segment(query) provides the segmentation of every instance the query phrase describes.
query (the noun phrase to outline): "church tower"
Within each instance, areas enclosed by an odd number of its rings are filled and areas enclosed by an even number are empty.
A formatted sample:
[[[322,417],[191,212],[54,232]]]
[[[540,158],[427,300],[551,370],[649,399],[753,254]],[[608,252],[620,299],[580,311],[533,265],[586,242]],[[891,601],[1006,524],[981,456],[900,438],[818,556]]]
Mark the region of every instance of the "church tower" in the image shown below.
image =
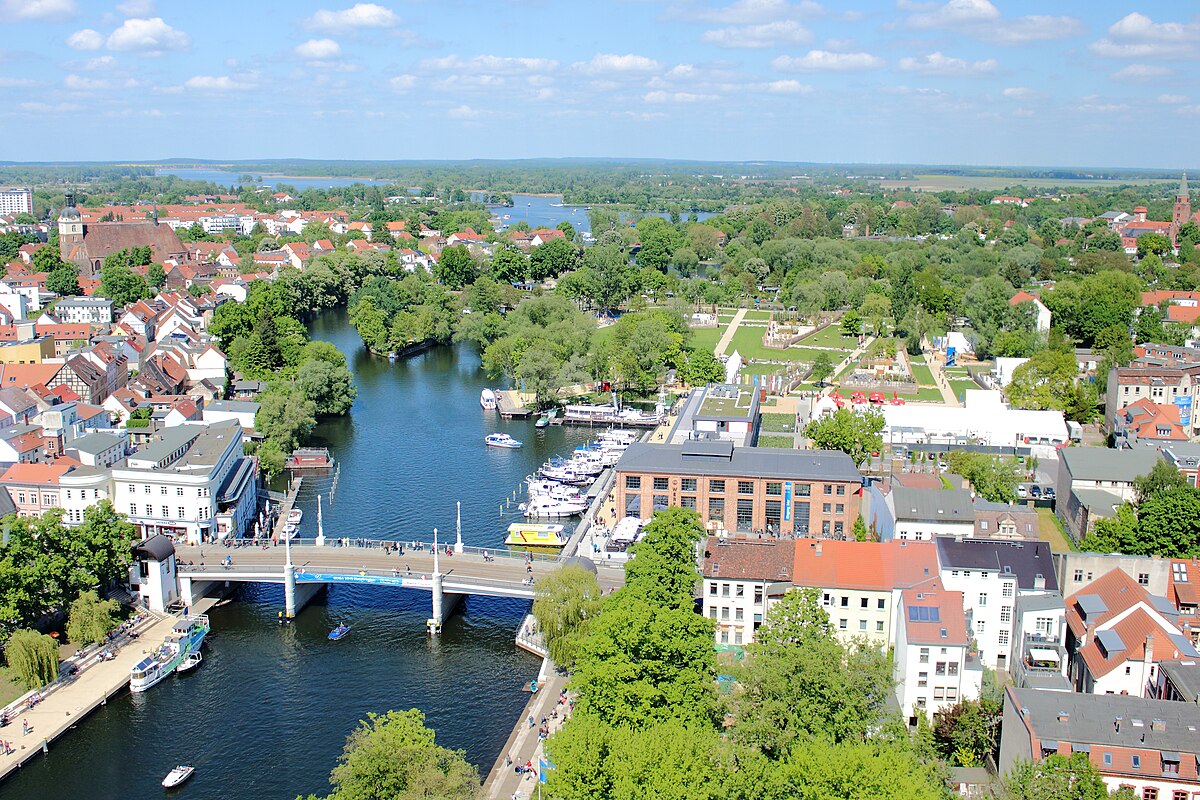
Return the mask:
[[[1190,196],[1187,181],[1186,172],[1182,177],[1173,210],[1172,229],[1172,238],[1177,235],[1180,228],[1188,222],[1191,216]]]
[[[64,260],[69,260],[71,251],[83,244],[85,227],[80,213],[75,206],[73,193],[68,192],[65,197],[65,204],[58,218],[59,244],[60,252]]]

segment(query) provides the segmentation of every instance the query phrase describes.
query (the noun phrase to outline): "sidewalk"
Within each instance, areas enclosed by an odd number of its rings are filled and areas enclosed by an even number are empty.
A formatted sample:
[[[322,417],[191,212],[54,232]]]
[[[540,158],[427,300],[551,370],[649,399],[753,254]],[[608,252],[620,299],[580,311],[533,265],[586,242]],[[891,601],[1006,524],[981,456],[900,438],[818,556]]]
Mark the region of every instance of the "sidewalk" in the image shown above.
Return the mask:
[[[718,342],[715,348],[715,353],[718,357],[725,354],[739,326],[744,319],[747,312],[746,308],[740,308],[735,314],[729,325]]]
[[[547,679],[540,682],[538,692],[532,695],[484,782],[484,789],[488,796],[497,800],[511,800],[515,797],[528,798],[535,794],[539,778],[532,774],[517,774],[514,769],[516,765],[531,762],[535,770],[539,770],[539,760],[542,754],[542,743],[538,736],[542,718],[549,718],[551,712],[557,708],[559,713],[558,720],[548,719],[551,734],[557,730],[565,720],[567,707],[558,704],[559,697],[567,682],[566,677],[559,674],[549,661],[545,660],[542,667]],[[530,726],[527,719],[532,716],[535,725]],[[506,755],[511,758],[511,764],[506,764]]]

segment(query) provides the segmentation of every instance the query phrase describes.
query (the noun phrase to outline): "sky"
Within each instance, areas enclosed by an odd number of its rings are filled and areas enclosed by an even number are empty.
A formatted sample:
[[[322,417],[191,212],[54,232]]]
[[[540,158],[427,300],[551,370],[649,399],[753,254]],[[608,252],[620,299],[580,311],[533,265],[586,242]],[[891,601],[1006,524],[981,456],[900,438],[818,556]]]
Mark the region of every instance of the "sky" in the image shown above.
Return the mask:
[[[0,159],[19,161],[189,158],[443,159],[568,157],[1181,168],[1199,163],[1194,132],[1200,120],[1200,6],[1192,0],[1054,2],[1027,0],[435,0],[232,2],[223,0],[0,0]]]

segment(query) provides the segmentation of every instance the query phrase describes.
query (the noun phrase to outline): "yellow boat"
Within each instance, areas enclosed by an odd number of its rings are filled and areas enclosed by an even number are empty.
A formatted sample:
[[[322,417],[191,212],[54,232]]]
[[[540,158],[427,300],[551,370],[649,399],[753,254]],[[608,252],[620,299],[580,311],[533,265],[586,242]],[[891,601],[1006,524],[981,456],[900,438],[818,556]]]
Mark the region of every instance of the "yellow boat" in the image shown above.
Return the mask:
[[[519,546],[563,547],[566,543],[566,539],[563,535],[564,526],[553,524],[514,523],[508,527],[508,535],[505,541],[506,545]]]

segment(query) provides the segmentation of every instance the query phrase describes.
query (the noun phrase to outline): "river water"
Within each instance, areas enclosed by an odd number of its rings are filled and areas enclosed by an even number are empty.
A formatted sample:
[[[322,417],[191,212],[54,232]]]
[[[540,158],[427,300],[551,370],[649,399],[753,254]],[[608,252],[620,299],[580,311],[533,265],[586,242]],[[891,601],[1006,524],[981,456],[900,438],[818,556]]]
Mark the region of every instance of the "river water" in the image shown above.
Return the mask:
[[[529,603],[517,600],[470,598],[448,619],[442,638],[433,642],[423,634],[430,601],[428,593],[386,588],[333,586],[301,612],[293,625],[281,628],[274,621],[282,605],[282,587],[254,584],[242,590],[236,602],[215,609],[203,665],[188,676],[172,676],[137,699],[124,693],[94,714],[0,787],[2,800],[134,800],[163,796],[158,782],[177,762],[195,763],[198,773],[178,794],[190,800],[292,800],[298,795],[329,790],[327,779],[347,735],[366,713],[415,707],[425,712],[442,745],[463,749],[485,775],[528,698],[521,690],[537,672],[539,660],[516,649],[512,639]],[[325,314],[313,324],[313,338],[331,341],[346,353],[360,392],[349,417],[319,425],[318,442],[330,447],[343,466],[331,506],[324,505],[325,534],[428,539],[433,527],[453,533],[455,500],[463,501],[463,538],[467,544],[496,545],[512,517],[499,517],[500,503],[544,459],[586,441],[587,430],[553,427],[536,433],[531,421],[506,422],[479,407],[479,391],[488,383],[471,348],[440,347],[395,364],[367,355],[341,310]],[[313,478],[303,492],[305,537],[315,530],[317,491],[327,500],[331,481]],[[483,436],[501,429],[526,442],[521,451],[485,448]],[[343,619],[354,627],[346,640],[328,642],[327,632]]]

